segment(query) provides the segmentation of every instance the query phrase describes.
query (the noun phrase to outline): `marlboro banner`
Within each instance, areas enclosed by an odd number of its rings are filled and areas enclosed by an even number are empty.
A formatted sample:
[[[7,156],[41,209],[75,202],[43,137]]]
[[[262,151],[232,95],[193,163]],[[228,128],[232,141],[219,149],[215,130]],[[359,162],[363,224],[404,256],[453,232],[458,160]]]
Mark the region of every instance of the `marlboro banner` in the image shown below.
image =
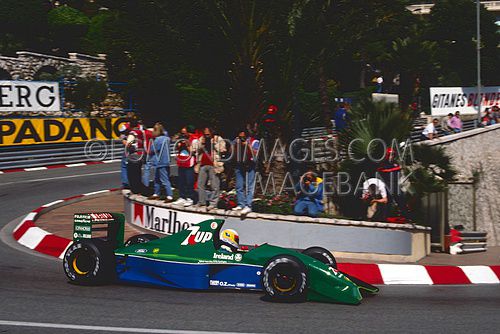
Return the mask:
[[[200,214],[167,208],[157,207],[131,201],[131,200],[125,197],[125,210],[128,222],[144,229],[165,234],[172,234],[188,228],[191,226],[209,219],[214,219],[214,216],[207,214]]]

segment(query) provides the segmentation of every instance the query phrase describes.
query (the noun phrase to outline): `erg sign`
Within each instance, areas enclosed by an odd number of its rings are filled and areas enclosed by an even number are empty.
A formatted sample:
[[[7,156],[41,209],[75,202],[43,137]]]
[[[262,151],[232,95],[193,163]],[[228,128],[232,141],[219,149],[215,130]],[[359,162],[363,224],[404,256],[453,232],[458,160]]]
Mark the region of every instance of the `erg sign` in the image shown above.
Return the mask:
[[[27,81],[2,80],[0,82],[0,112],[9,112],[18,111],[22,112],[33,111],[60,111],[59,82]]]

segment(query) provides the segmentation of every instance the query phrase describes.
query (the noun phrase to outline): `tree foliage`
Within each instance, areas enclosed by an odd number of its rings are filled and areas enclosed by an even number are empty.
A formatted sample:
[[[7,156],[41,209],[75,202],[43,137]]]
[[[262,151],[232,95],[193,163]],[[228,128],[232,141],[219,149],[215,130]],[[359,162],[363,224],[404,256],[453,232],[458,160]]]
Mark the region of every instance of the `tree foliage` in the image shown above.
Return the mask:
[[[351,0],[292,0],[288,1],[238,0],[92,0],[22,0],[1,0],[0,5],[0,53],[11,55],[21,49],[65,55],[69,52],[106,53],[111,81],[129,81],[128,93],[133,94],[145,118],[153,120],[168,120],[171,126],[179,126],[204,110],[201,103],[184,103],[185,92],[198,101],[207,97],[207,106],[214,106],[212,124],[220,114],[229,126],[227,131],[259,119],[268,104],[278,105],[280,124],[285,125],[281,132],[289,132],[304,119],[325,122],[333,108],[332,98],[351,95],[357,91],[370,91],[371,79],[380,73],[384,76],[386,89],[399,93],[403,108],[413,101],[423,101],[425,106],[427,88],[436,85],[473,85],[475,81],[475,7],[471,0],[438,0],[430,15],[414,16],[404,7],[410,3],[405,0],[374,0],[362,2]],[[483,8],[481,14],[483,80],[485,84],[498,84],[499,36],[494,15]],[[392,85],[392,79],[399,75],[401,85]],[[202,118],[209,124],[210,118]]]

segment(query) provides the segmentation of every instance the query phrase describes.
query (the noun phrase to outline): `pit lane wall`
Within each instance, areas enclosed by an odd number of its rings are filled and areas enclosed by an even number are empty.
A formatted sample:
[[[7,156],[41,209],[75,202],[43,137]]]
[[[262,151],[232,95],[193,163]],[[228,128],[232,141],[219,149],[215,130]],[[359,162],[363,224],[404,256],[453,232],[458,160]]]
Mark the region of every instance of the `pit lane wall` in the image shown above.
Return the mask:
[[[133,194],[128,191],[123,191],[125,204],[126,221],[147,231],[151,231],[167,234],[175,233],[192,225],[208,219],[221,218],[226,220],[225,227],[236,229],[240,236],[240,244],[250,245],[268,243],[287,248],[303,249],[313,246],[320,246],[332,251],[336,257],[382,261],[414,262],[424,257],[430,253],[430,229],[426,227],[416,226],[408,224],[395,224],[337,219],[301,217],[289,215],[251,213],[243,218],[238,214],[220,209],[211,210],[207,212],[205,208],[190,207],[186,208],[164,203],[160,201],[150,200],[142,196]]]

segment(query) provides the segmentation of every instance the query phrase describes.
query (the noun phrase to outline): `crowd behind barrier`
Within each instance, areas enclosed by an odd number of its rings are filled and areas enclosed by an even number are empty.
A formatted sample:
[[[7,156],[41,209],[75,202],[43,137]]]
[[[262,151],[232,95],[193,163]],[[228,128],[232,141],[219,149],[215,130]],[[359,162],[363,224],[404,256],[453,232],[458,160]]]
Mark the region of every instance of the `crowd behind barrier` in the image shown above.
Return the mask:
[[[121,139],[125,149],[122,156],[121,171],[122,186],[151,199],[163,200],[186,207],[194,205],[204,207],[208,210],[218,207],[240,212],[243,216],[254,210],[254,196],[256,175],[261,167],[257,158],[261,140],[255,128],[248,126],[235,134],[232,139],[224,138],[210,128],[196,129],[186,126],[173,136],[169,136],[162,123],[157,123],[150,129],[130,113],[130,121],[121,125]],[[396,161],[395,152],[388,148],[385,157],[377,170],[382,177],[369,179],[363,183],[359,200],[366,208],[366,219],[378,221],[399,220],[403,222],[413,221],[413,218],[402,192],[393,193],[388,191],[391,180],[399,178],[401,167]],[[323,180],[312,169],[308,169],[299,180],[295,180],[291,213],[315,217],[324,213]],[[411,135],[412,141],[432,140],[445,135],[462,132],[478,126],[473,120],[462,121],[460,113],[456,112],[440,119],[435,118],[427,125],[416,125]],[[335,134],[340,133],[349,127],[349,110],[341,103],[339,107],[331,116]],[[486,110],[479,126],[488,126],[499,121],[499,109],[495,106],[490,110]],[[318,127],[307,131],[302,135],[309,140],[323,139],[327,136],[333,137],[325,128]],[[388,217],[390,206],[396,207],[398,217]],[[174,195],[172,188],[173,182],[179,193]],[[320,160],[326,156],[320,154]]]

